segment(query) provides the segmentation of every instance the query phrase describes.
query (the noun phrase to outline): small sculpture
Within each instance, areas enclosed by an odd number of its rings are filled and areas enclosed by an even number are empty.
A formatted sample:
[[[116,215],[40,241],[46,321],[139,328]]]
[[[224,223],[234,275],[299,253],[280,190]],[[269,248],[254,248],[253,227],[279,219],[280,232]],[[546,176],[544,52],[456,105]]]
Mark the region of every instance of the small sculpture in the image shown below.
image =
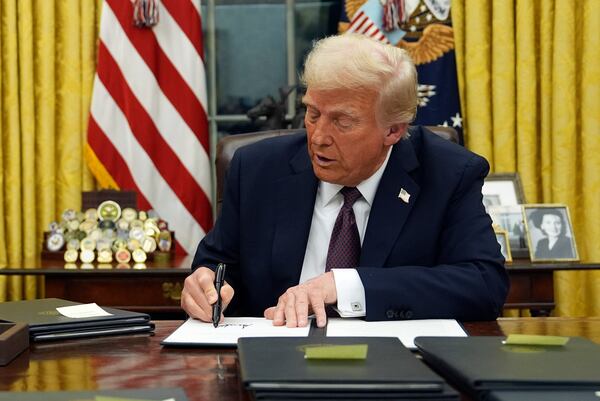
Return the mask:
[[[280,99],[277,101],[270,95],[265,97],[255,106],[247,111],[247,115],[253,122],[263,115],[267,120],[261,125],[261,130],[274,130],[292,128],[300,128],[304,126],[304,108],[301,102],[302,95],[302,91],[299,86],[287,86],[279,89],[279,95]],[[287,105],[287,100],[289,96],[295,90],[297,91],[296,104],[296,113],[290,122],[286,119]]]

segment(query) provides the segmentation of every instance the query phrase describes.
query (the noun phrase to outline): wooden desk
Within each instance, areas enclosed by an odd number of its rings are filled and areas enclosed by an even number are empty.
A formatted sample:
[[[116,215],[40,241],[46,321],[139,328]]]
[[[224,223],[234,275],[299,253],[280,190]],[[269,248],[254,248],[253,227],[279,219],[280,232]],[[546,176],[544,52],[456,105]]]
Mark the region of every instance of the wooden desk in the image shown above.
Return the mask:
[[[141,335],[108,337],[32,345],[29,350],[22,354],[5,367],[0,367],[0,391],[97,390],[164,387],[183,387],[190,401],[237,400],[250,400],[240,381],[237,364],[237,356],[234,349],[190,349],[162,348],[159,343],[182,322],[176,321],[157,321],[156,336]],[[500,319],[496,322],[465,323],[465,327],[470,335],[499,335],[515,333],[585,336],[600,344],[600,318],[577,319],[561,318],[520,318],[516,319]]]
[[[45,284],[45,296],[70,300],[84,303],[95,302],[101,305],[148,313],[155,318],[184,318],[184,314],[180,306],[180,296],[184,281],[191,271],[192,257],[177,256],[172,260],[164,263],[150,262],[143,264],[134,264],[120,265],[114,264],[98,265],[66,264],[62,261],[52,260],[41,261],[35,268],[6,269],[0,270],[0,274],[31,275],[43,275]]]
[[[509,274],[511,286],[504,308],[530,309],[532,316],[549,316],[555,306],[554,297],[554,272],[561,271],[569,271],[596,270],[600,269],[600,264],[567,263],[543,264],[532,264],[527,261],[516,261],[515,263],[507,264],[506,268]]]
[[[101,269],[94,265],[91,269],[82,269],[80,265],[71,265],[76,268],[66,268],[62,261],[44,261],[33,269],[0,269],[0,274],[33,275],[45,275],[45,297],[55,297],[81,302],[95,302],[102,305],[149,313],[155,318],[184,318],[180,306],[180,295],[185,277],[190,273],[191,257],[177,257],[166,264],[148,263],[141,270],[132,265],[122,270],[113,264]],[[527,262],[517,262],[506,267],[511,281],[511,288],[504,308],[530,309],[533,316],[548,316],[555,307],[553,277],[554,271],[600,269],[600,264],[581,264],[577,263],[555,264],[539,264],[533,265]]]

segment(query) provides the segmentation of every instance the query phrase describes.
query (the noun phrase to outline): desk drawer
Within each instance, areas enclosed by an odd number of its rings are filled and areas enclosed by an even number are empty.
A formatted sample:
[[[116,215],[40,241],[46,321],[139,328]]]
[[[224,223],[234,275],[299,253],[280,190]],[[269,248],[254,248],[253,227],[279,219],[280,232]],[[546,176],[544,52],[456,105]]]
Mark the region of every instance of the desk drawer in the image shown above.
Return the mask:
[[[128,309],[165,312],[170,311],[180,311],[180,298],[184,277],[136,277],[132,276],[110,277],[55,277],[48,275],[45,280],[45,297],[56,297],[78,302],[87,303],[94,302],[102,306],[122,307]]]

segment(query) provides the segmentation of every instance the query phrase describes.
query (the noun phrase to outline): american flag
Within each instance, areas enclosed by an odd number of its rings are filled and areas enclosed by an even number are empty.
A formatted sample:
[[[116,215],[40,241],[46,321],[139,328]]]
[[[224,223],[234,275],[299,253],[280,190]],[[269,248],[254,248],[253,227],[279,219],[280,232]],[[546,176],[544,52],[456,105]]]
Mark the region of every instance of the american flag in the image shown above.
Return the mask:
[[[399,29],[388,32],[383,29],[383,8],[379,0],[368,0],[362,5],[352,17],[348,27],[347,32],[363,34],[372,38],[385,44],[392,44],[394,45],[404,36],[405,32]]]
[[[177,243],[186,253],[193,253],[199,241],[212,226],[211,182],[207,114],[207,103],[202,41],[202,31],[199,0],[161,0],[158,4],[160,21],[152,28],[139,28],[134,25],[132,2],[124,0],[105,0],[102,12],[97,66],[88,129],[87,159],[91,169],[103,188],[134,189],[138,195],[138,208],[153,209],[175,231]]]

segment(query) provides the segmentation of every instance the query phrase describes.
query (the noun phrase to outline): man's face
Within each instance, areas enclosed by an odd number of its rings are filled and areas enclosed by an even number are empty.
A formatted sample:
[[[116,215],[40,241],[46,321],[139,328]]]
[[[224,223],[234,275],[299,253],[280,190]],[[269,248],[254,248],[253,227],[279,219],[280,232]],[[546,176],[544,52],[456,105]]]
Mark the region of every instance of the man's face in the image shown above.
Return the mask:
[[[342,89],[334,90],[314,90],[309,88],[302,100],[307,107],[305,119],[309,154],[315,174],[321,181],[347,186],[355,186],[372,175],[381,165],[386,157],[389,146],[399,141],[408,124],[402,124],[391,127],[384,127],[379,124],[376,117],[376,106],[377,94],[373,92],[361,92]]]

